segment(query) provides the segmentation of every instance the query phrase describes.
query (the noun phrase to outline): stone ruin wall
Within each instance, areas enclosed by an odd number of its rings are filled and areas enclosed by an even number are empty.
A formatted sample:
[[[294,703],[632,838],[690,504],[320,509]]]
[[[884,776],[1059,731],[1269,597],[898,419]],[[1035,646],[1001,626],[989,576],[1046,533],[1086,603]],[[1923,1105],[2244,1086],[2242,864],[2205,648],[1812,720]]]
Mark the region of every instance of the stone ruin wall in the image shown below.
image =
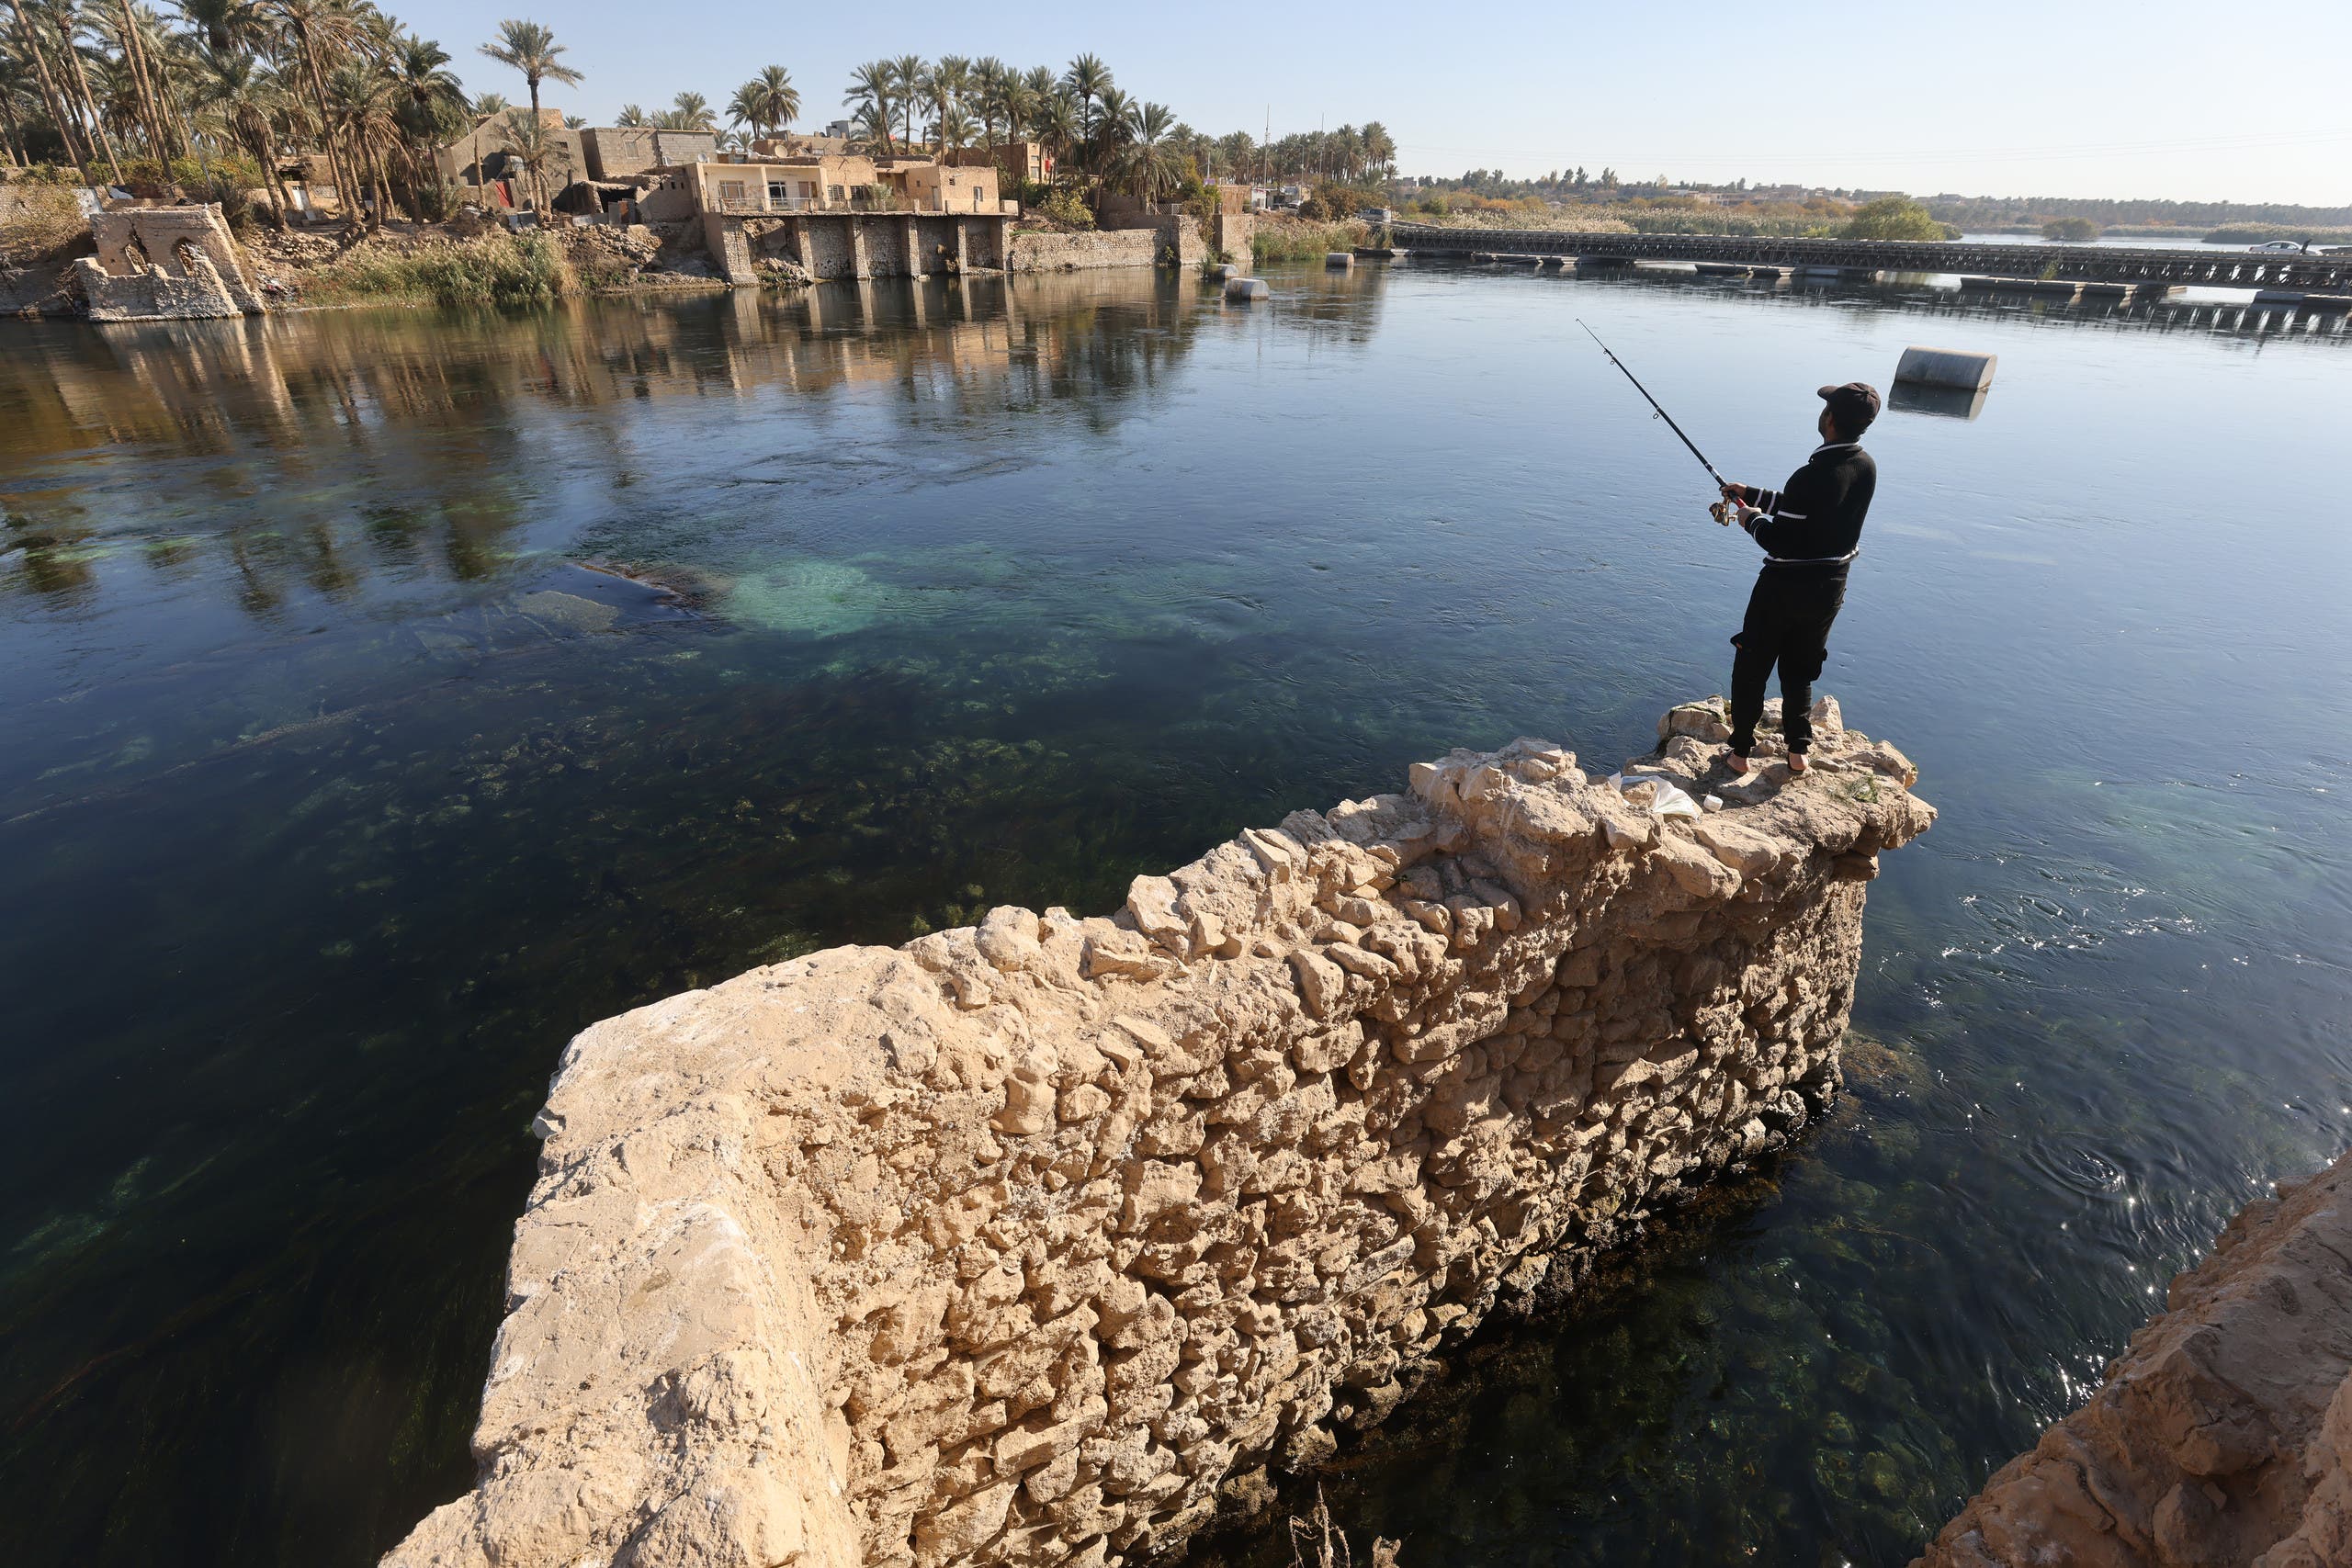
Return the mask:
[[[2048,1429],[2035,1448],[2001,1469],[1913,1568],[2344,1568],[2352,1562],[2352,1153],[2306,1183],[2280,1185],[2277,1198],[2252,1203],[2225,1228],[2213,1254],[2170,1282],[2166,1311],[2138,1331],[2086,1406]]]
[[[72,276],[89,320],[99,321],[214,319],[265,313],[265,304],[245,273],[238,249],[217,204],[118,209],[96,213],[91,220],[97,255],[76,260]]]
[[[541,1175],[520,1223],[476,1444],[480,1485],[425,1518],[385,1562],[405,1568],[1122,1563],[1166,1551],[1218,1510],[1221,1489],[1266,1465],[1305,1469],[1395,1407],[1431,1360],[1495,1311],[1568,1288],[1593,1255],[1717,1171],[1781,1145],[1834,1095],[1875,857],[1933,821],[1900,752],[1842,728],[1826,703],[1813,771],[1797,782],[1778,766],[1727,788],[1719,708],[1693,704],[1668,714],[1649,772],[1730,800],[1696,821],[1657,815],[1657,781],[1611,788],[1542,741],[1413,767],[1412,788],[1244,833],[1168,876],[1141,876],[1114,919],[1009,908],[897,948],[834,948],[607,1020],[571,1042],[540,1119]]]

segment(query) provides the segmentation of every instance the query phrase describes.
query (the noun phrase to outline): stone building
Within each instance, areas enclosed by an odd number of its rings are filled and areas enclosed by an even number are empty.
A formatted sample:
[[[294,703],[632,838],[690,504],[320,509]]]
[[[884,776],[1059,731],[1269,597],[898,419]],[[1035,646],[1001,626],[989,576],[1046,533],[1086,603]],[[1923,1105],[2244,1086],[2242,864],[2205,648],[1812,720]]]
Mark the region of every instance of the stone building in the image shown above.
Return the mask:
[[[464,198],[495,209],[521,209],[530,204],[529,184],[516,158],[509,152],[505,118],[503,115],[481,118],[469,131],[435,151],[435,165],[442,177],[458,186]],[[553,145],[553,153],[539,178],[549,198],[589,175],[590,168],[583,138],[589,133],[565,127],[560,110],[541,108],[540,121]]]
[[[996,168],[1007,176],[1032,184],[1043,183],[1054,171],[1054,161],[1046,152],[1043,143],[1033,141],[1017,141],[997,143],[993,158],[988,146],[952,149],[942,160],[954,167]]]
[[[577,132],[583,149],[588,177],[598,182],[620,181],[664,168],[685,165],[717,154],[717,140],[715,132],[663,130],[650,127],[596,127]]]

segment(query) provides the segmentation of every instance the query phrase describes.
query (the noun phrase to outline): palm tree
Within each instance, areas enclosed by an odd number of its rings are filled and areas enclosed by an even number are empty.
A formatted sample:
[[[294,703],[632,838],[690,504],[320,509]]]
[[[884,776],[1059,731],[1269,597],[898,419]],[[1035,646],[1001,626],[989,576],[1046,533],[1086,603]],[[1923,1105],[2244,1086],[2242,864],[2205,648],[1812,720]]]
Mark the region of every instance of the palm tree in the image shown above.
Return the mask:
[[[401,148],[401,137],[396,115],[400,92],[390,78],[368,62],[356,62],[339,67],[329,80],[327,99],[330,120],[356,172],[366,175],[373,204],[366,224],[371,231],[379,230],[390,199],[384,166],[386,155]]]
[[[968,61],[960,56],[943,56],[938,62],[922,73],[919,84],[922,96],[931,110],[934,127],[943,123],[958,106],[968,85],[970,68]],[[945,151],[945,142],[935,135],[934,140],[942,152]]]
[[[1087,140],[1093,138],[1096,120],[1095,107],[1097,100],[1114,86],[1111,73],[1099,58],[1088,52],[1074,58],[1061,81],[1079,101],[1080,130]]]
[[[857,108],[857,118],[870,130],[878,130],[887,154],[895,154],[895,143],[891,133],[890,116],[895,101],[895,66],[888,61],[873,61],[856,67],[843,96]]]
[[[892,132],[887,111],[877,104],[869,102],[859,106],[853,118],[854,130],[859,139],[869,143],[879,141],[887,148],[893,146]]]
[[[110,136],[92,94],[82,51],[75,37],[83,23],[74,0],[48,0],[48,18],[59,34],[59,51],[72,70],[69,80],[78,100],[87,134],[92,135],[104,153],[115,183],[120,184],[124,176]]]
[[[152,70],[143,29],[130,0],[116,0],[112,16],[103,14],[92,26],[100,41],[99,67],[109,77],[107,101],[117,108],[115,119],[136,128],[150,155],[159,165],[164,185],[171,185],[169,160],[179,149],[163,108],[160,71]],[[102,51],[110,37],[117,57],[109,60]]]
[[[447,68],[451,57],[435,41],[402,34],[386,69],[395,87],[395,116],[401,130],[403,152],[409,169],[412,209],[424,215],[424,194],[428,186],[438,193],[441,179],[431,164],[431,151],[475,123],[458,80]]]
[[[935,121],[933,129],[935,141],[941,153],[965,147],[974,139],[978,128],[973,117],[958,104],[950,103],[941,118]]]
[[[669,129],[699,131],[711,131],[717,130],[717,118],[707,99],[698,93],[684,90],[673,97],[673,107],[662,117]]]
[[[1176,184],[1175,161],[1170,144],[1174,118],[1171,110],[1159,103],[1146,103],[1130,111],[1124,129],[1128,142],[1127,164],[1136,182],[1136,195],[1139,204],[1148,209]]]
[[[1067,161],[1080,134],[1080,110],[1074,96],[1060,90],[1051,90],[1037,99],[1029,122],[1030,132],[1045,145],[1057,162]]]
[[[53,76],[28,0],[12,0],[11,8],[24,60],[29,62],[44,109],[63,142],[67,156],[86,176],[92,159],[86,139],[77,145],[76,124],[66,107],[66,98],[57,77]]]
[[[0,133],[4,133],[10,167],[21,166],[30,160],[24,135],[23,119],[34,99],[33,78],[29,67],[4,49],[0,49]]]
[[[535,116],[540,107],[539,90],[542,80],[550,80],[568,85],[577,85],[583,80],[581,72],[559,62],[567,47],[557,43],[551,29],[530,20],[507,19],[501,23],[499,42],[481,45],[479,52],[524,73],[528,87],[531,110]]]
[[[554,161],[560,144],[536,113],[517,108],[508,110],[500,123],[501,144],[505,152],[522,167],[534,209],[544,217],[547,208],[544,186],[547,169]]]
[[[1098,96],[1096,120],[1088,155],[1090,181],[1097,190],[1104,184],[1115,164],[1126,138],[1135,103],[1116,86],[1105,86]]]
[[[347,215],[356,210],[357,184],[334,132],[334,118],[330,111],[327,81],[322,60],[322,51],[345,43],[353,34],[351,12],[337,0],[266,0],[285,35],[290,39],[311,90],[312,104],[340,203]]]
[[[910,54],[898,57],[888,62],[893,98],[900,112],[905,129],[903,140],[910,144],[914,140],[914,112],[922,93],[922,85],[927,73],[926,65],[920,56]]]
[[[274,122],[285,95],[281,84],[250,53],[222,53],[207,48],[202,56],[205,74],[196,85],[199,128],[209,129],[253,157],[271,195],[275,222],[282,229],[289,199],[279,175],[274,143]]]
[[[785,66],[772,65],[763,69],[759,76],[739,87],[729,107],[729,116],[737,125],[749,125],[756,134],[770,134],[788,125],[800,113],[800,97]]]
[[[645,128],[650,126],[650,119],[641,107],[634,104],[628,104],[623,107],[616,119],[616,125],[625,128]]]

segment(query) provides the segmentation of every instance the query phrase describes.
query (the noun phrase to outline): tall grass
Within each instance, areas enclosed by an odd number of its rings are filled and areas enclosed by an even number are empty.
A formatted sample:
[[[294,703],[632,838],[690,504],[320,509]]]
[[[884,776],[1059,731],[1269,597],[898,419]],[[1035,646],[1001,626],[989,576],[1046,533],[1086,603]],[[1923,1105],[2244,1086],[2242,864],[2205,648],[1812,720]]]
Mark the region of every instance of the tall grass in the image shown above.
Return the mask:
[[[87,249],[91,231],[72,188],[62,185],[27,180],[11,183],[0,195],[0,267],[24,267],[59,261],[78,249]]]
[[[306,303],[338,304],[375,302],[508,309],[538,307],[578,291],[579,283],[561,246],[546,233],[491,233],[469,242],[404,252],[372,244],[356,247],[334,262],[303,276],[300,292]]]
[[[1348,250],[1368,243],[1370,227],[1362,221],[1318,223],[1302,220],[1260,220],[1251,239],[1253,259],[1260,264],[1319,259],[1331,252]]]

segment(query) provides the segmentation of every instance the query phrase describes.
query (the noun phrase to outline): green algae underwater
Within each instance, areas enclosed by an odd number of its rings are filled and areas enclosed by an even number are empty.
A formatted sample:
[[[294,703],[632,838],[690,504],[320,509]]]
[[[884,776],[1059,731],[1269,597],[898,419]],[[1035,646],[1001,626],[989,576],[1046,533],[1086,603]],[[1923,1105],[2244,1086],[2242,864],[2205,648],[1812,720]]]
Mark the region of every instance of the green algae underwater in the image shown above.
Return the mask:
[[[374,311],[144,329],[8,324],[0,409],[0,1094],[15,1114],[0,1168],[0,1532],[18,1562],[364,1564],[472,1477],[467,1444],[536,1148],[527,1128],[565,1039],[596,1018],[820,945],[899,942],[1005,901],[1091,912],[1242,826],[1398,785],[1413,758],[1542,734],[1605,762],[1644,750],[1663,707],[1720,688],[1754,556],[1709,523],[1680,454],[1574,330],[1589,318],[1735,475],[1773,483],[1809,446],[1813,386],[1886,376],[1905,344],[1955,340],[2001,354],[2002,379],[1973,423],[1891,412],[1871,434],[1883,486],[1824,681],[1856,725],[1910,751],[1943,818],[1873,884],[1847,1100],[1793,1152],[1678,1219],[1555,1317],[1491,1327],[1383,1431],[1344,1449],[1324,1485],[1351,1534],[1404,1536],[1408,1563],[1904,1562],[1982,1479],[2082,1395],[2170,1277],[2268,1179],[2311,1170],[2352,1138],[2352,855],[2343,833],[2352,564],[2319,461],[2352,412],[2352,340],[2306,331],[2188,329],[2161,310],[1963,305],[1944,290],[1526,278],[1410,266],[1276,275],[1271,307],[1237,310],[1174,275],[822,287],[791,298],[596,302],[517,318]],[[1201,1562],[1286,1560],[1264,1531],[1204,1541]]]

